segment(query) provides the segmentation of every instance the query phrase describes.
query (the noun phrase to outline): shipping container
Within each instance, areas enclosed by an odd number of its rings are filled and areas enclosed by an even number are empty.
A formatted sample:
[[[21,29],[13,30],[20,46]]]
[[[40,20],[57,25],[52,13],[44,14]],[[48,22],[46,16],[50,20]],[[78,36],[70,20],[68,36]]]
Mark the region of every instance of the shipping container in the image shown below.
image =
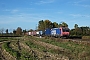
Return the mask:
[[[39,31],[39,34],[42,35],[44,33],[41,31]]]
[[[42,35],[42,31],[38,31],[36,32],[37,36],[41,36]]]
[[[36,34],[39,35],[39,31],[37,31]]]
[[[46,29],[45,31],[45,35],[48,36],[52,35],[51,34],[51,29]]]
[[[28,35],[31,35],[31,32],[28,32]]]
[[[32,36],[36,36],[36,31],[30,31],[32,32],[28,32],[28,35]]]

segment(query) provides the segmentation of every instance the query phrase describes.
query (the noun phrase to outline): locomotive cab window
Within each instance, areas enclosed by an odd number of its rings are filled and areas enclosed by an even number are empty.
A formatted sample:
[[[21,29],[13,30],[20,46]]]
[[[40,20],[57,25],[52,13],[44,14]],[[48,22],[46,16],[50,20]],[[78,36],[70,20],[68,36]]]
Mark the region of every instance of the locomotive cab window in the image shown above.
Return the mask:
[[[62,28],[63,32],[69,32],[69,29],[67,28]]]

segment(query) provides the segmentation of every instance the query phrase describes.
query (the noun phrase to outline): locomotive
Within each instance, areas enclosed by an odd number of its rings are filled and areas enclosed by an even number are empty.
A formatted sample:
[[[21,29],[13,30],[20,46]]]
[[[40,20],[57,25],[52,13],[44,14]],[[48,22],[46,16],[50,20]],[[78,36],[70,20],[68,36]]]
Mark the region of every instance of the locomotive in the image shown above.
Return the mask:
[[[67,27],[59,27],[61,28],[57,28],[47,29],[45,30],[45,34],[46,36],[59,37],[68,37],[70,35],[69,28]]]

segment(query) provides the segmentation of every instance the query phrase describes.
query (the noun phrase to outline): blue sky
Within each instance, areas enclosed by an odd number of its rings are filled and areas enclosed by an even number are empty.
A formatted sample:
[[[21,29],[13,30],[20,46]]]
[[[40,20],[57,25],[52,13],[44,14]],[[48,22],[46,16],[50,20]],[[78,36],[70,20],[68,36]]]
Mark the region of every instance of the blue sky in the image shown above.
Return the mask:
[[[32,29],[36,29],[37,24],[38,26],[38,21],[42,20],[46,20],[47,19],[53,22],[61,23],[62,22],[66,22],[69,26],[70,29],[75,27],[73,26],[76,24],[78,24],[80,26],[89,26],[90,28],[90,0],[0,0],[0,29],[3,29],[1,28],[12,30],[18,28],[16,27],[21,27],[23,29],[28,29],[26,30]]]

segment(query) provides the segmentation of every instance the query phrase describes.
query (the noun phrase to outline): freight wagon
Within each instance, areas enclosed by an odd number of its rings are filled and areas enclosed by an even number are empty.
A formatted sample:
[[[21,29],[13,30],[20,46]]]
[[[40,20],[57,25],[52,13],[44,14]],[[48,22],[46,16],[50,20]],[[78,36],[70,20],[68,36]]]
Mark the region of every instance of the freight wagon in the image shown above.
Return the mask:
[[[32,32],[28,32],[27,35],[32,36],[38,36],[42,35],[42,31],[30,31]]]
[[[36,34],[36,36],[40,36],[44,33],[41,31],[37,31]]]
[[[30,31],[32,32],[28,32],[28,35],[35,36],[37,32],[35,31]]]

